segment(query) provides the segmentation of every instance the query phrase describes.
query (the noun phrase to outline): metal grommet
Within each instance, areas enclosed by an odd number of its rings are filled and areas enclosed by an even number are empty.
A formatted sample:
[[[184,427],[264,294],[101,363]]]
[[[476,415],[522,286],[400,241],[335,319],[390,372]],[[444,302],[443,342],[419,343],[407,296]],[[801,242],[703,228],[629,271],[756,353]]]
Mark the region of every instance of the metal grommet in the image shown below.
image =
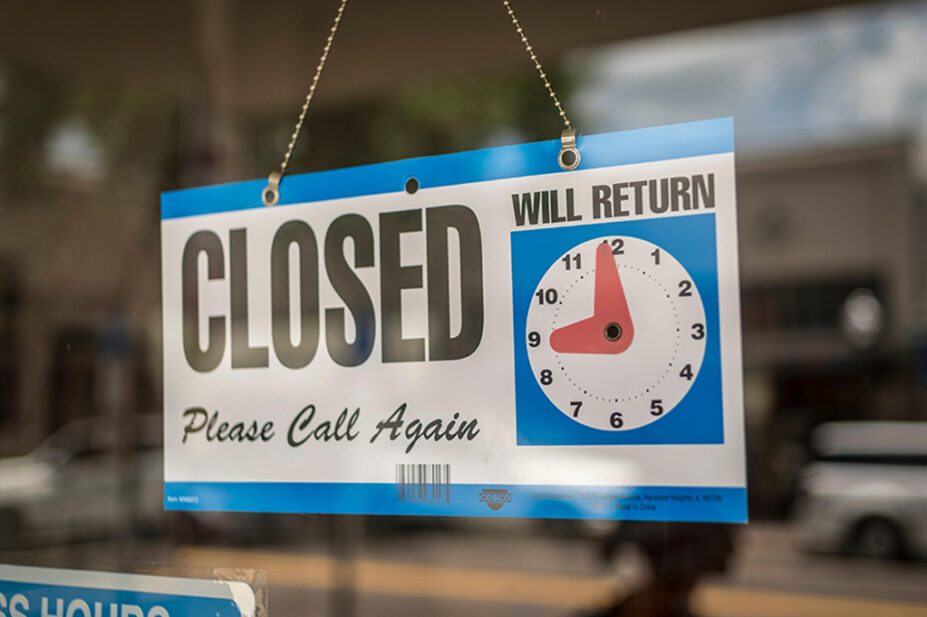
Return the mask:
[[[419,183],[416,177],[411,177],[406,180],[405,186],[405,190],[409,195],[413,194],[417,192],[419,188]]]
[[[562,147],[558,157],[558,162],[562,169],[569,171],[577,168],[581,160],[581,155],[576,146],[576,134],[574,129],[565,129],[561,136],[561,141]]]
[[[279,200],[279,186],[282,176],[280,172],[274,171],[268,176],[268,183],[262,193],[262,200],[265,206],[270,207],[275,206]]]
[[[619,340],[622,335],[622,329],[620,325],[616,322],[612,322],[605,326],[604,331],[605,338],[609,341],[613,342]]]

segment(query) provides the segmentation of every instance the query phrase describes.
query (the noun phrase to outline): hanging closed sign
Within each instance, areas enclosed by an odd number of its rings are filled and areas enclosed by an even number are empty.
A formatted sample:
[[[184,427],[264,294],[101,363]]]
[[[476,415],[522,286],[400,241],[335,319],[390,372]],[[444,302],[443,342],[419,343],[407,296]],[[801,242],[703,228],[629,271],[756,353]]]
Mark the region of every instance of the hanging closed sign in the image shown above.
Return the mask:
[[[161,203],[165,389],[165,506],[172,509],[745,521],[746,509],[732,124],[726,119],[579,138],[576,167],[565,171],[557,140],[288,177],[276,207],[261,204],[261,181],[164,193]]]

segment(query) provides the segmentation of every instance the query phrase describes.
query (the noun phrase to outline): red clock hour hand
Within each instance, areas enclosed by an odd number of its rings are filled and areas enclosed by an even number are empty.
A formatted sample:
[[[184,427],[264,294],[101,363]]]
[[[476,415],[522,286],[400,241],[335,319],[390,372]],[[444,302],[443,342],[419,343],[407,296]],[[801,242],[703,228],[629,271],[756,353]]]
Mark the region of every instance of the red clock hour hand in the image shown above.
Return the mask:
[[[594,301],[593,316],[557,329],[551,334],[550,341],[551,348],[558,353],[582,353],[615,354],[625,351],[632,342],[634,331],[626,298],[618,271],[609,244],[604,241],[597,249],[596,256]]]
[[[552,332],[550,339],[551,348],[558,353],[613,353],[602,344],[608,342],[604,335],[598,317],[594,316],[583,320],[557,329]]]
[[[624,332],[619,340],[624,340],[626,333],[629,340],[633,330],[630,313],[623,287],[611,249],[608,243],[604,242],[597,247],[596,259],[594,305],[594,316],[599,317],[604,320],[617,322]]]

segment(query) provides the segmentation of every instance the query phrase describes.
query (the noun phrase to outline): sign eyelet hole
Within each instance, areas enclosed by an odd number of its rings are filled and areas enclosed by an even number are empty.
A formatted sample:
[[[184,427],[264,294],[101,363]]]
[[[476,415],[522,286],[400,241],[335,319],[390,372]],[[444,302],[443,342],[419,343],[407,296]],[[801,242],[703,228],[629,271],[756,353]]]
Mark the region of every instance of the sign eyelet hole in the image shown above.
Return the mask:
[[[279,199],[279,193],[276,189],[268,188],[263,192],[262,199],[265,206],[270,207],[276,205]]]

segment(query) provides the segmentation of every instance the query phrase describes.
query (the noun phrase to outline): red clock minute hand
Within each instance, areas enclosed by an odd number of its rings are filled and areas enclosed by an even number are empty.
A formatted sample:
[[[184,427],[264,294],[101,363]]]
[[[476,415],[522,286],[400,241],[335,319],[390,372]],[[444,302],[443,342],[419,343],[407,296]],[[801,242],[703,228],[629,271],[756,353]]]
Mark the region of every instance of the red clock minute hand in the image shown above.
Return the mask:
[[[617,354],[627,350],[633,339],[634,331],[629,309],[619,274],[610,247],[606,241],[598,246],[596,254],[594,303],[593,316],[557,329],[550,336],[551,349],[559,353]]]

